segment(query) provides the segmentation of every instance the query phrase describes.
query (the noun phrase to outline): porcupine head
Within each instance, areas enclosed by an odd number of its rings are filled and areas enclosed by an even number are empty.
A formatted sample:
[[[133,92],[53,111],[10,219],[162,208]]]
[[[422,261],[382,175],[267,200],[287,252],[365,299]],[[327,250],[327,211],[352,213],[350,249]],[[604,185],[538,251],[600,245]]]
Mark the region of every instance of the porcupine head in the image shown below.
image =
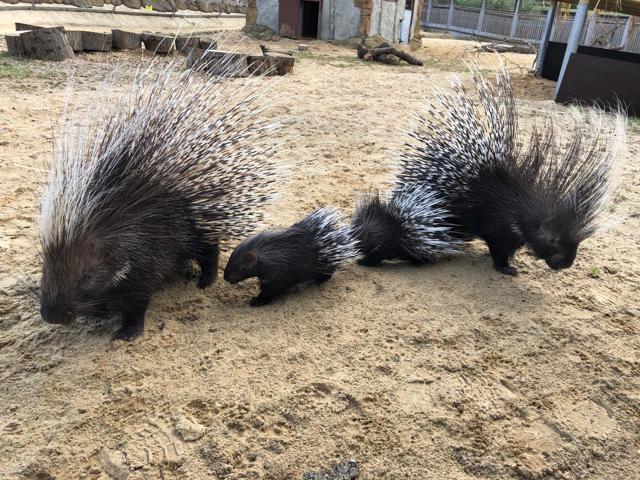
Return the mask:
[[[224,280],[232,284],[238,283],[246,279],[258,276],[258,257],[259,253],[255,247],[254,236],[242,242],[234,249],[224,270]]]
[[[126,260],[120,259],[117,242],[108,242],[94,234],[88,233],[69,242],[62,241],[50,243],[43,241],[43,268],[41,284],[41,317],[49,323],[64,324],[71,322],[77,315],[90,314],[101,308],[108,299],[108,291],[125,275],[129,264]]]

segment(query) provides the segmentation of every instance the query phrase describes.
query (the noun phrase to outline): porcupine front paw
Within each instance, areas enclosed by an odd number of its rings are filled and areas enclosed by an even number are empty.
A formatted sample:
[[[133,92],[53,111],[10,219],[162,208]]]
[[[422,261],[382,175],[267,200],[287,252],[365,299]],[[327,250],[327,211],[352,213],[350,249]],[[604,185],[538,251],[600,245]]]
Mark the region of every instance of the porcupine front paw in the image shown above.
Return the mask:
[[[213,284],[217,280],[218,274],[217,269],[215,270],[210,270],[202,272],[198,279],[197,286],[198,288],[203,289]]]
[[[518,270],[514,267],[508,265],[506,266],[500,267],[498,268],[497,266],[496,270],[503,274],[515,277],[518,276]]]
[[[143,333],[143,324],[129,324],[122,327],[113,334],[112,340],[116,340],[131,341]]]
[[[249,305],[252,307],[257,307],[266,305],[271,302],[271,298],[266,298],[259,295],[255,297],[254,297],[249,301]]]

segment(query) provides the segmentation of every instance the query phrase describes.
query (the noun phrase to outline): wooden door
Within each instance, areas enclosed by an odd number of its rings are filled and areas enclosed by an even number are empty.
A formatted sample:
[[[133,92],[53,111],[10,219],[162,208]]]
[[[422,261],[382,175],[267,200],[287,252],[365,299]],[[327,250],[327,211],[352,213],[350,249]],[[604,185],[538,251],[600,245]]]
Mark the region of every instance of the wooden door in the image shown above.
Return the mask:
[[[279,0],[279,20],[280,30],[279,32],[281,36],[290,37],[299,37],[300,17],[300,0]]]

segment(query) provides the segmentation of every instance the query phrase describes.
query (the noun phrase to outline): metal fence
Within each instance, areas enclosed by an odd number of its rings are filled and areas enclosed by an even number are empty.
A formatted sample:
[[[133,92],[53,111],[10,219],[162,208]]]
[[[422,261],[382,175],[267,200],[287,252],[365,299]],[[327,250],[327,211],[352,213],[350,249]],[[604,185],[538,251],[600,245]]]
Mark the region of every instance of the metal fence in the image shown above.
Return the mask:
[[[431,0],[423,11],[422,24],[424,28],[441,29],[499,40],[517,40],[537,44],[541,41],[546,15],[530,14],[488,10],[480,8],[462,7],[452,3],[447,5],[434,5]],[[580,43],[582,45],[623,50],[640,54],[640,29],[636,18],[628,16],[609,16],[592,12],[586,22]],[[567,42],[573,19],[573,14],[564,14],[558,10],[551,33],[551,41]]]

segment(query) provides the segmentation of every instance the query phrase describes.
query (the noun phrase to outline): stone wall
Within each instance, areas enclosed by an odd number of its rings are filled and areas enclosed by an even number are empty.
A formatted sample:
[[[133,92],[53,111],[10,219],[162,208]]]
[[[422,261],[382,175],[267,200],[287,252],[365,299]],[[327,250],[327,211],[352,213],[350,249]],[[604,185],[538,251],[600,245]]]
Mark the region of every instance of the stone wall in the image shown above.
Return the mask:
[[[246,1],[228,0],[36,0],[34,4],[56,4],[73,6],[83,8],[101,7],[105,5],[124,6],[134,9],[139,9],[150,5],[154,11],[161,12],[173,12],[181,10],[185,10],[198,11],[208,13],[218,12],[227,13],[247,13],[247,8]],[[10,4],[17,4],[21,0],[0,0],[0,2]]]

